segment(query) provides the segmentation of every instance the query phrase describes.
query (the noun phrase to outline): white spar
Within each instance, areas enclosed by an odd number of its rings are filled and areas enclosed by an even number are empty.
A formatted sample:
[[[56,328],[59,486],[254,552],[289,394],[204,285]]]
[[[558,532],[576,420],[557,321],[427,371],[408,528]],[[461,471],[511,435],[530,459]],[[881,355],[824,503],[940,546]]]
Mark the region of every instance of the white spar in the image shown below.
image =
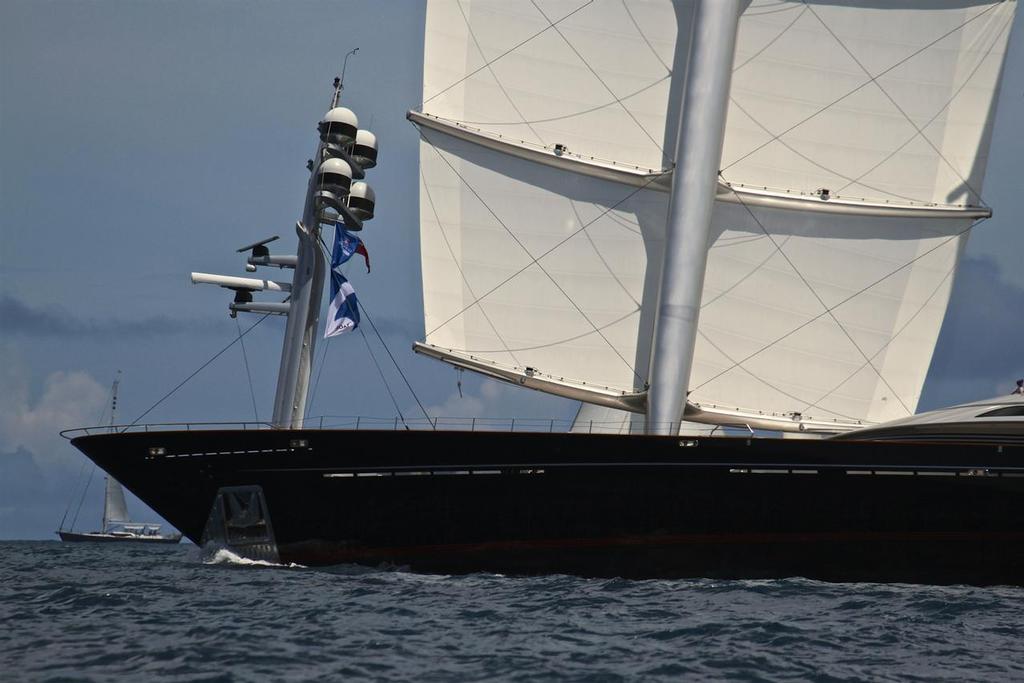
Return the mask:
[[[192,284],[211,284],[233,289],[243,289],[255,291],[265,291],[290,292],[292,287],[291,283],[260,279],[192,272],[191,277]]]

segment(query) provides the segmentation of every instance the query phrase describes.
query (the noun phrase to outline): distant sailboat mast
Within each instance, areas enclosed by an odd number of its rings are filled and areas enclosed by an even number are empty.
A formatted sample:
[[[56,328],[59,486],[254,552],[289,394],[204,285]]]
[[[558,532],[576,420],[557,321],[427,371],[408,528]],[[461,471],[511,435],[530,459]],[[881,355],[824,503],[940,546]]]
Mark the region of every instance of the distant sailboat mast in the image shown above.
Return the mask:
[[[119,482],[109,475],[105,475],[105,495],[104,510],[101,529],[104,533],[108,532],[111,524],[123,524],[129,521],[123,488]],[[109,427],[110,433],[116,433],[116,417],[118,394],[121,372],[118,370],[111,387],[111,409]]]

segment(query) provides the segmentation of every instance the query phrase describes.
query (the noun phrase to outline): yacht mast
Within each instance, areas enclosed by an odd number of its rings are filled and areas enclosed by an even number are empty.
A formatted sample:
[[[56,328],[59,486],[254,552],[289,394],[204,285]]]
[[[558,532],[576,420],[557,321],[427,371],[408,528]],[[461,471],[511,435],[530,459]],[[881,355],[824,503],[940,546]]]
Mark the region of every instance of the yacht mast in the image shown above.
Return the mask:
[[[647,429],[648,433],[672,433],[682,418],[693,358],[706,264],[712,214],[723,145],[731,76],[739,19],[747,0],[697,0],[689,50],[688,69],[682,95],[663,264],[649,378]]]
[[[314,159],[309,162],[310,175],[302,219],[296,225],[299,246],[295,259],[290,301],[274,406],[273,422],[276,427],[297,429],[303,426],[313,356],[315,348],[327,261],[321,249],[321,224],[333,224],[337,230],[362,231],[364,221],[373,219],[374,192],[363,180],[366,170],[376,166],[377,152],[376,137],[368,131],[358,129],[358,119],[352,111],[340,106],[344,74],[348,57],[358,52],[356,47],[346,55],[341,76],[334,79],[334,89],[329,110],[319,125],[319,142]]]
[[[112,492],[112,480],[114,485],[117,486],[117,482],[111,478],[109,474],[105,474],[104,479],[104,508],[101,531],[106,532],[109,522]],[[111,411],[109,425],[110,433],[117,433],[115,428],[116,422],[117,398],[120,380],[121,370],[118,370],[112,384],[111,393]]]
[[[316,201],[318,169],[316,165],[311,168],[302,220],[295,225],[299,243],[291,290],[291,299],[284,338],[272,419],[275,426],[282,428],[301,428],[303,424],[312,359],[315,348],[325,271],[324,257],[320,248],[320,227]],[[343,84],[340,78],[335,80],[330,109],[337,108]],[[320,140],[315,158],[318,165],[323,156],[324,141]]]
[[[295,224],[299,243],[296,255],[271,255],[267,245],[279,238],[275,236],[241,247],[238,252],[251,251],[246,267],[247,272],[255,272],[259,266],[294,269],[292,283],[194,272],[190,276],[193,283],[215,285],[235,291],[234,302],[229,305],[231,318],[241,312],[287,316],[272,421],[276,428],[297,429],[303,426],[312,361],[316,343],[323,287],[326,273],[326,260],[322,251],[321,225],[326,224],[350,231],[362,231],[364,222],[374,217],[375,193],[364,180],[366,170],[376,166],[378,148],[375,134],[359,128],[356,113],[338,105],[343,87],[343,76],[334,79],[330,109],[318,125],[319,140],[314,158],[306,163],[310,173],[302,218]],[[254,302],[252,294],[259,291],[289,292],[289,300],[282,302]]]

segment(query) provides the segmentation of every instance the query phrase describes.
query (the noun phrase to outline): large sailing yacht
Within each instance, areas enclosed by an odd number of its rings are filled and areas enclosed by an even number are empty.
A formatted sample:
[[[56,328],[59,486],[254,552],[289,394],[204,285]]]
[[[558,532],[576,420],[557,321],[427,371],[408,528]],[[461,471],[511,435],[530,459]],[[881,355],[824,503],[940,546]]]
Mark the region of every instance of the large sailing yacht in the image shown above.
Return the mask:
[[[312,429],[303,419],[326,270],[320,234],[332,226],[358,232],[373,213],[373,192],[362,178],[377,162],[376,140],[340,102],[340,80],[322,120],[295,255],[271,255],[267,240],[249,246],[248,267],[293,268],[291,283],[194,273],[193,280],[235,290],[231,311],[288,316],[272,425],[264,429],[217,426],[71,433],[75,445],[196,542],[222,544],[253,558],[304,563],[391,563],[429,571],[570,572],[589,575],[752,577],[803,576],[831,580],[1024,583],[1024,469],[1018,401],[967,405],[940,418],[913,417],[964,244],[973,226],[992,214],[981,193],[1005,49],[1015,9],[1014,2],[893,2],[692,0],[532,2],[430,0],[426,14],[423,100],[407,116],[420,132],[420,228],[426,336],[414,351],[499,380],[583,402],[569,432],[414,429],[355,424],[350,429]],[[284,302],[253,301],[259,291],[288,293]]]

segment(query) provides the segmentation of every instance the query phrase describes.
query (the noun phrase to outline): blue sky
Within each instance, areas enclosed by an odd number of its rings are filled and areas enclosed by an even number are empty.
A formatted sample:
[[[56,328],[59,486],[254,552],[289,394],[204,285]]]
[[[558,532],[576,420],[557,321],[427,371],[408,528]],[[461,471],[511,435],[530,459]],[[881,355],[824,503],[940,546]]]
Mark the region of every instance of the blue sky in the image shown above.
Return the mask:
[[[243,274],[237,247],[276,233],[281,251],[291,251],[307,178],[305,163],[315,146],[315,125],[329,104],[330,84],[349,48],[361,48],[349,63],[344,101],[381,140],[381,163],[367,176],[378,196],[377,215],[363,234],[374,264],[372,275],[349,268],[360,298],[431,414],[571,418],[576,404],[466,376],[460,399],[453,370],[409,352],[411,341],[422,338],[417,215],[417,135],[403,115],[420,101],[423,5],[419,2],[137,2],[129,1],[65,2],[6,0],[0,4],[0,480],[0,538],[50,538],[70,498],[83,458],[56,434],[61,428],[95,423],[105,410],[110,381],[123,370],[118,421],[132,420],[238,334],[224,290],[189,285],[189,270]],[[1018,349],[1024,335],[1021,209],[1024,138],[1016,129],[1024,109],[1024,72],[1019,15],[1012,38],[984,195],[997,214],[972,235],[920,407],[929,408],[1008,391],[1024,368]],[[311,414],[394,416],[394,408],[360,337],[351,334],[331,343]],[[254,419],[242,356],[236,346],[145,418],[153,422]],[[270,319],[245,338],[260,419],[270,415],[284,320]],[[366,325],[364,329],[405,414],[416,415],[418,408]],[[78,527],[98,525],[101,493],[95,479]],[[146,516],[136,500],[136,517]]]

